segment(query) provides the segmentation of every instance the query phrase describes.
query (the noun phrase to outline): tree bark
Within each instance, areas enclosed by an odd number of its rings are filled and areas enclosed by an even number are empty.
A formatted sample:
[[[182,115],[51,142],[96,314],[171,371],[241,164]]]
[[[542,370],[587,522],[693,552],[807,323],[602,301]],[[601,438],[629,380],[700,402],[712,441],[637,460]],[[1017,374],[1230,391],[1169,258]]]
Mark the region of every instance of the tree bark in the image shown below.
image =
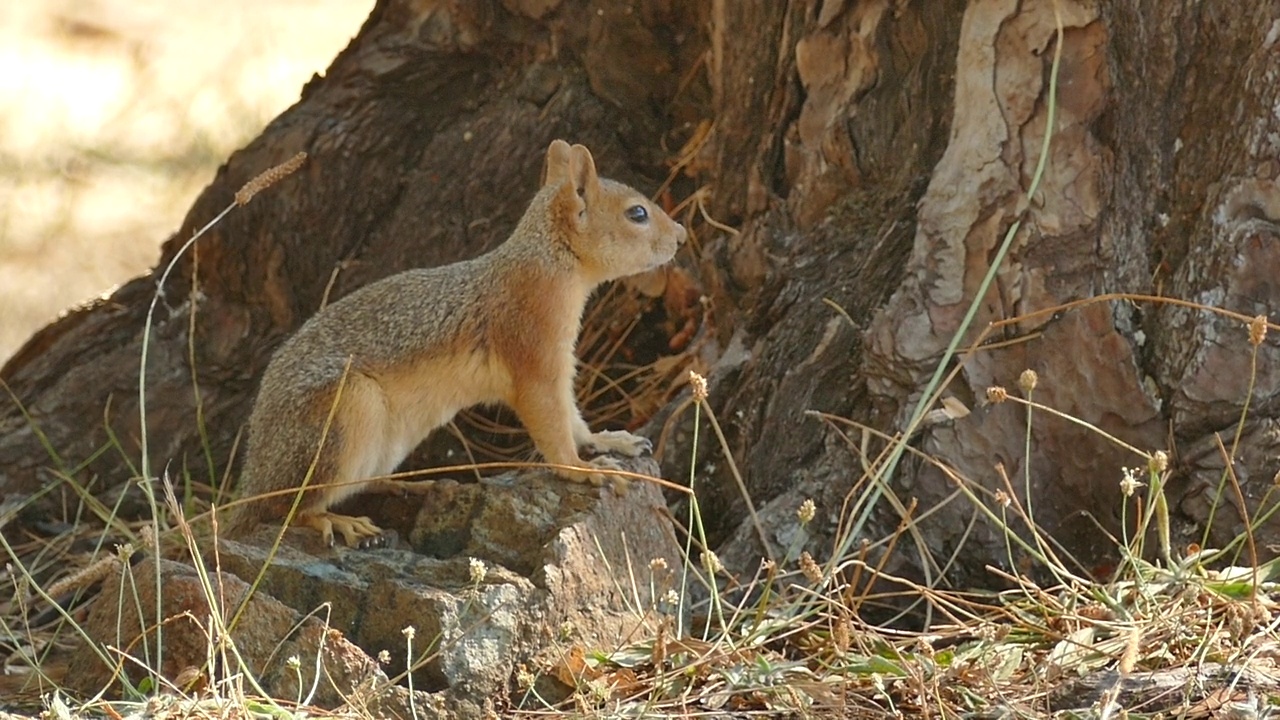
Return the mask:
[[[1105,573],[1139,508],[1119,488],[1125,469],[1146,462],[1093,429],[1012,403],[986,404],[988,386],[1016,389],[1024,369],[1039,374],[1032,398],[1144,451],[1168,450],[1175,540],[1222,546],[1267,508],[1277,467],[1278,351],[1273,338],[1252,349],[1245,323],[1193,308],[1150,301],[1106,300],[1061,307],[1108,293],[1139,293],[1191,301],[1249,316],[1266,315],[1277,298],[1280,149],[1276,4],[1096,3],[1085,0],[910,2],[903,0],[654,0],[598,7],[579,0],[482,0],[471,2],[381,0],[353,42],[260,137],[230,158],[162,251],[159,267],[254,174],[305,149],[305,169],[224,220],[178,264],[151,332],[147,429],[153,464],[211,465],[222,476],[271,350],[322,303],[394,271],[470,257],[502,241],[533,191],[540,153],[554,136],[588,144],[605,172],[649,190],[663,182],[668,161],[684,149],[673,196],[703,198],[690,220],[698,240],[679,260],[707,295],[693,349],[673,357],[710,371],[712,403],[734,464],[704,430],[693,453],[690,414],[673,401],[653,420],[667,477],[687,480],[693,462],[708,531],[730,568],[750,572],[765,549],[802,548],[826,558],[859,511],[845,497],[868,491],[864,471],[886,445],[847,420],[890,434],[903,430],[1009,229],[1019,222],[1012,247],[959,346],[985,344],[951,362],[957,373],[943,391],[971,414],[921,428],[859,535],[872,542],[891,536],[908,515],[914,529],[884,563],[891,573],[967,586],[997,583],[985,566],[1036,570],[957,486],[1000,514],[999,492],[1013,497],[1085,572]],[[16,400],[0,408],[0,489],[15,502],[52,487],[32,516],[73,498],[51,467],[103,491],[123,487],[138,451],[137,371],[143,321],[159,273],[150,274],[39,332],[0,372]],[[800,528],[794,514],[805,498],[816,500],[818,517]],[[740,471],[763,527],[757,528],[732,476]],[[1047,131],[1051,140],[1037,192],[1027,201]],[[1258,527],[1260,552],[1277,536],[1274,520]],[[1217,438],[1236,453],[1227,484]],[[1051,66],[1061,54],[1049,127]]]

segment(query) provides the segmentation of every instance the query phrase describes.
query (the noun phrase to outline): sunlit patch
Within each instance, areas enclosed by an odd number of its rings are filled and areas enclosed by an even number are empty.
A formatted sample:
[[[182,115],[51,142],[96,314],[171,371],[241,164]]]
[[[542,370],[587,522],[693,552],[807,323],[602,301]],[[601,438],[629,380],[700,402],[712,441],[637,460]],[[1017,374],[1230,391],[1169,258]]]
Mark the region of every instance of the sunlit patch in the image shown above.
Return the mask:
[[[9,71],[0,74],[0,308],[0,364],[31,334],[65,309],[154,265],[160,244],[176,229],[187,209],[227,155],[253,138],[270,119],[295,102],[312,73],[321,72],[358,30],[373,4],[372,0],[317,0],[307,3],[290,3],[111,0],[45,0],[0,3],[0,60]]]

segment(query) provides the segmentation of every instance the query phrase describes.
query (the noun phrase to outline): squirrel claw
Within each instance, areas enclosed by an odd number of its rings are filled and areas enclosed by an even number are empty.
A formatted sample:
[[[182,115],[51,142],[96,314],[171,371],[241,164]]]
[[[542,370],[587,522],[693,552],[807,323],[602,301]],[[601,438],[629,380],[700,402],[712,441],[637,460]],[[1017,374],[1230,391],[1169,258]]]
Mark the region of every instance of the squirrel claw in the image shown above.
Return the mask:
[[[587,466],[579,470],[564,470],[559,472],[563,477],[574,482],[586,482],[595,487],[601,487],[608,481],[616,494],[621,495],[625,494],[628,486],[628,480],[612,471],[622,471],[626,470],[618,460],[608,457],[598,457],[588,461]]]
[[[646,438],[638,436],[626,431],[604,431],[593,433],[586,446],[595,453],[617,453],[629,457],[636,457],[652,451],[652,443]]]
[[[385,546],[387,540],[380,529],[367,517],[353,517],[324,512],[301,516],[298,524],[318,530],[326,546],[333,547],[335,540],[334,530],[337,530],[343,537],[345,543],[348,547],[362,549]]]

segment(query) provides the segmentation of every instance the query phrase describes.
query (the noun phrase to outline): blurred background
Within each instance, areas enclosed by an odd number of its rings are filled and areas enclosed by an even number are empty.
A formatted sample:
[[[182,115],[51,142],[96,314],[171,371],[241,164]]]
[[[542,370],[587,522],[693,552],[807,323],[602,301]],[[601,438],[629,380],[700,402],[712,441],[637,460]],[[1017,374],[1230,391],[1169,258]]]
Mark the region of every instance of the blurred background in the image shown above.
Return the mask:
[[[296,101],[304,83],[326,66],[356,33],[374,5],[371,0],[0,0],[0,91],[0,365],[35,331],[70,307],[99,296],[155,264],[160,244],[178,227],[191,202],[230,153],[253,138],[269,120]]]

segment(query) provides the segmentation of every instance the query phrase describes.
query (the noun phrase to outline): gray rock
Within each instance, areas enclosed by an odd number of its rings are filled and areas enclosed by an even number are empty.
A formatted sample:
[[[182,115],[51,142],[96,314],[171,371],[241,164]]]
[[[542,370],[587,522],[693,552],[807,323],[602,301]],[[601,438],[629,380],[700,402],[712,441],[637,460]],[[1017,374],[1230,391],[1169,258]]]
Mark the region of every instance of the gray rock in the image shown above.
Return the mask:
[[[490,703],[521,695],[514,678],[522,665],[532,669],[551,665],[573,646],[606,651],[648,636],[671,608],[658,602],[676,582],[681,556],[661,492],[651,483],[633,482],[626,494],[570,483],[540,471],[507,474],[474,483],[439,482],[421,488],[408,497],[366,499],[360,507],[393,537],[392,547],[372,549],[326,548],[315,531],[290,529],[272,554],[278,528],[264,526],[241,542],[221,540],[218,554],[223,597],[239,598],[265,567],[257,591],[234,634],[239,650],[272,696],[297,698],[299,673],[306,696],[323,639],[323,671],[314,702],[325,707],[337,707],[344,695],[384,715],[408,715],[410,676],[417,711],[429,709],[458,717],[479,717]],[[192,567],[164,562],[165,616],[188,610],[197,618],[208,615],[202,595],[184,579],[195,579]],[[176,639],[173,621],[165,627],[166,674],[203,663],[205,641],[198,631],[185,639],[179,652],[167,647]],[[104,591],[92,612],[94,639],[115,645],[115,594]],[[656,475],[657,465],[648,457],[632,463],[637,472]],[[150,581],[138,580],[142,608],[155,607],[146,590]],[[290,654],[301,658],[300,671],[284,668]],[[372,659],[384,652],[391,661],[380,665]],[[169,590],[174,586],[186,588],[180,597]],[[292,645],[275,647],[286,636]],[[414,627],[411,643],[404,630]]]

